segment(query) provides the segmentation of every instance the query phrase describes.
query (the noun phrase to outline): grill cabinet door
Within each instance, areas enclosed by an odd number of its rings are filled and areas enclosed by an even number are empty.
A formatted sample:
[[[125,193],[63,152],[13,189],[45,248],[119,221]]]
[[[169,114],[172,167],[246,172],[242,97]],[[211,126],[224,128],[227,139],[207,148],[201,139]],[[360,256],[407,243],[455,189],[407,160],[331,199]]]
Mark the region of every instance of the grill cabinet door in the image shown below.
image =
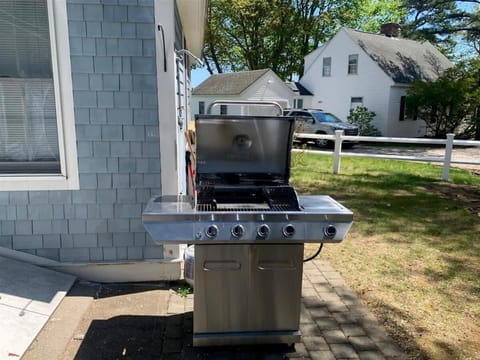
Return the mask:
[[[194,328],[194,333],[214,333],[263,332],[298,330],[299,322],[303,257],[303,244],[273,245],[195,245]]]
[[[252,274],[250,284],[248,314],[250,326],[256,331],[294,331],[299,329],[300,308],[303,262],[303,244],[273,244],[269,245],[251,245],[251,268]]]
[[[195,245],[194,326],[194,333],[216,333],[238,331],[245,331],[249,329],[248,319],[246,315],[247,309],[247,291],[249,284],[249,274],[248,267],[249,245]]]

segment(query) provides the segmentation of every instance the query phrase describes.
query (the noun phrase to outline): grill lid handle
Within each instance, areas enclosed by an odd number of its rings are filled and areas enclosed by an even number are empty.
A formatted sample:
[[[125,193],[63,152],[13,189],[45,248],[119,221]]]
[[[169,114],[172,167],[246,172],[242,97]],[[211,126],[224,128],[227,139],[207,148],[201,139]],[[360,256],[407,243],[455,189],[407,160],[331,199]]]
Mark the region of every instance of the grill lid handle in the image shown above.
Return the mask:
[[[283,113],[283,109],[281,105],[277,102],[273,101],[259,101],[225,100],[216,100],[209,105],[207,109],[207,114],[210,115],[213,108],[217,106],[224,105],[231,105],[240,106],[244,105],[249,106],[257,106],[272,107],[278,110],[278,116],[281,116]]]

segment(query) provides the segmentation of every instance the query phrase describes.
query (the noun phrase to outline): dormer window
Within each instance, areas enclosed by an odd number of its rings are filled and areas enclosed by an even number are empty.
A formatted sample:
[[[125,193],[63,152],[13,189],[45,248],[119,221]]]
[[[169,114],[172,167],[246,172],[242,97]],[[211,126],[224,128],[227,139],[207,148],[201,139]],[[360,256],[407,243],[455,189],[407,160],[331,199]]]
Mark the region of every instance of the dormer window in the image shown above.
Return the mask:
[[[358,74],[358,54],[350,54],[348,60],[348,74]]]

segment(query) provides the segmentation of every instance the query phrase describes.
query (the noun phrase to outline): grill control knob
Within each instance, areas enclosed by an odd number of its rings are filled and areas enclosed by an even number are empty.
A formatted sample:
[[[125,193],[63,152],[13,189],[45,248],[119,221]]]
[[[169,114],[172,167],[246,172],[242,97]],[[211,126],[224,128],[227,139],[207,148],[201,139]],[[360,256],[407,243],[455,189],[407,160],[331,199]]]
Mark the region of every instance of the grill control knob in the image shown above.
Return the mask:
[[[257,230],[257,233],[259,237],[264,238],[268,237],[268,236],[270,232],[270,228],[267,224],[263,224],[259,226]]]
[[[329,225],[324,228],[324,235],[326,239],[333,239],[335,236],[337,232],[337,230],[335,226],[333,225]]]
[[[238,225],[233,226],[231,232],[234,237],[238,238],[242,237],[245,231],[244,227],[240,224],[236,224]]]
[[[218,227],[215,225],[209,225],[205,231],[206,236],[209,238],[215,238],[218,234]]]
[[[292,237],[295,233],[295,228],[292,224],[288,224],[284,226],[282,230],[285,237]]]

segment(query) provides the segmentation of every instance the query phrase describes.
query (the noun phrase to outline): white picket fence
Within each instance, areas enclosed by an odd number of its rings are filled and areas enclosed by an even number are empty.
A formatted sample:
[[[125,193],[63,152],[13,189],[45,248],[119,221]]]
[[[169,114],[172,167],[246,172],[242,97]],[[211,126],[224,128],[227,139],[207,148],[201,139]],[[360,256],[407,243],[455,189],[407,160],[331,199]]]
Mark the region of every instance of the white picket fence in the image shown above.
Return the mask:
[[[480,147],[480,141],[462,140],[454,140],[454,134],[448,134],[446,139],[403,138],[391,137],[348,136],[344,136],[342,130],[336,130],[335,135],[317,134],[308,134],[304,133],[300,134],[302,138],[315,139],[326,139],[334,141],[335,145],[333,151],[324,151],[304,149],[293,149],[292,152],[298,152],[322,154],[333,154],[334,161],[333,168],[333,174],[340,174],[341,156],[373,158],[411,161],[443,163],[442,180],[447,182],[449,178],[450,168],[452,163],[463,164],[480,165],[480,160],[460,159],[452,159],[452,154],[453,146],[470,146]],[[395,143],[431,145],[445,145],[444,157],[432,157],[412,156],[381,154],[353,153],[341,151],[342,147],[341,145],[343,141],[368,142]]]

